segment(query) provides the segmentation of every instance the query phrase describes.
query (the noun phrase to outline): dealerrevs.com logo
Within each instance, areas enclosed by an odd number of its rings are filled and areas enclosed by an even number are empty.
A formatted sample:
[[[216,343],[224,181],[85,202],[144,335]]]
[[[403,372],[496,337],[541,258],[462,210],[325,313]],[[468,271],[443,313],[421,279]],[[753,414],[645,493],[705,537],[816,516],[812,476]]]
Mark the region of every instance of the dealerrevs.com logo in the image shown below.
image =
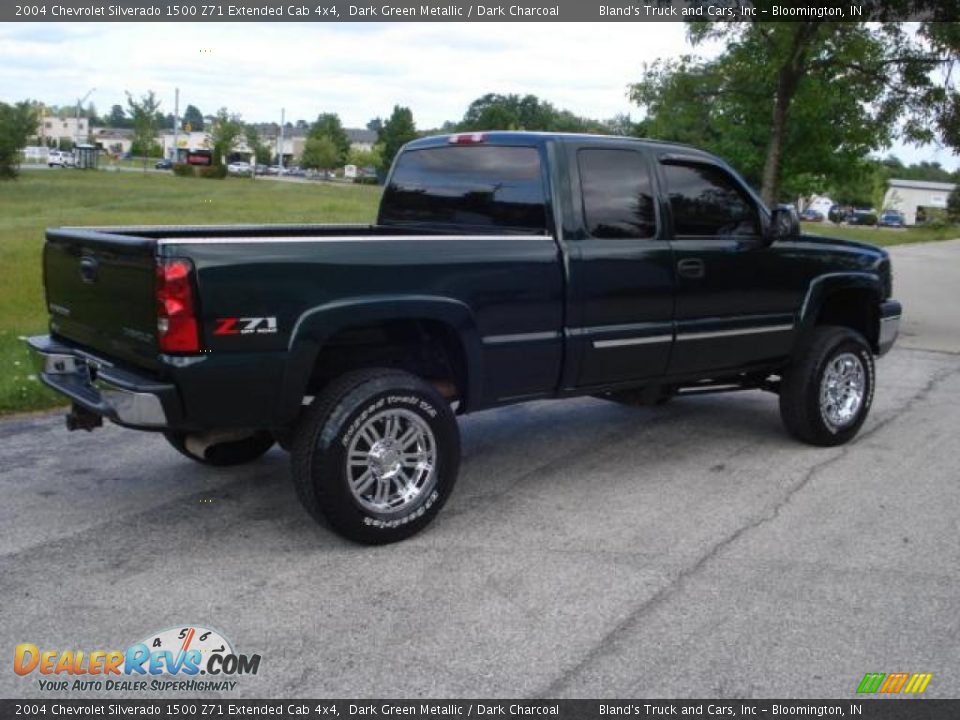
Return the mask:
[[[195,625],[191,625],[154,633],[122,650],[65,650],[41,648],[34,643],[22,643],[15,646],[14,671],[21,676],[35,678],[41,691],[114,691],[118,692],[173,691],[231,691],[237,686],[236,676],[257,675],[261,659],[259,654],[246,655],[235,652],[231,643],[217,631]]]

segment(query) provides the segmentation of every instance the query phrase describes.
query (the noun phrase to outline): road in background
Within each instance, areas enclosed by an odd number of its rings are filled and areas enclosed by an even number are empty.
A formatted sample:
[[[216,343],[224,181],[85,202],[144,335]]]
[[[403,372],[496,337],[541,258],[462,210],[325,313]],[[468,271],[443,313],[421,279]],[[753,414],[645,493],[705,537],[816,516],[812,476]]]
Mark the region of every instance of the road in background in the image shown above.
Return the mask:
[[[956,450],[960,403],[960,241],[894,248],[895,294],[905,305],[904,338],[880,363],[875,408],[857,440],[844,448],[818,449],[795,443],[781,430],[775,397],[760,392],[678,399],[661,408],[628,408],[592,399],[535,403],[469,416],[462,421],[464,460],[458,488],[430,530],[408,541],[381,549],[354,546],[312,523],[294,498],[286,454],[276,449],[260,462],[229,472],[184,461],[160,437],[111,427],[92,433],[67,433],[58,414],[28,416],[0,422],[0,649],[11,657],[16,643],[32,642],[49,649],[121,649],[156,630],[195,623],[217,628],[242,652],[262,654],[260,672],[223,697],[607,696],[851,697],[864,672],[933,672],[928,697],[960,696],[960,454]],[[8,666],[0,674],[0,697],[43,696],[34,677],[18,678]]]

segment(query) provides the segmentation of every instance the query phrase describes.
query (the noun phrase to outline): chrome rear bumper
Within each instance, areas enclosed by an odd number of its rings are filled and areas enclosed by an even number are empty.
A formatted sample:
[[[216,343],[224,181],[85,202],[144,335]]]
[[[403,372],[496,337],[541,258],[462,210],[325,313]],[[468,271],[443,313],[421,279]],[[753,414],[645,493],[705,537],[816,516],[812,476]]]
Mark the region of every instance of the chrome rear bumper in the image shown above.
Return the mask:
[[[89,411],[123,425],[142,428],[157,429],[169,426],[169,409],[176,400],[176,390],[173,385],[160,383],[136,373],[115,367],[109,362],[52,339],[48,336],[33,336],[26,341],[33,355],[39,379],[45,384]]]

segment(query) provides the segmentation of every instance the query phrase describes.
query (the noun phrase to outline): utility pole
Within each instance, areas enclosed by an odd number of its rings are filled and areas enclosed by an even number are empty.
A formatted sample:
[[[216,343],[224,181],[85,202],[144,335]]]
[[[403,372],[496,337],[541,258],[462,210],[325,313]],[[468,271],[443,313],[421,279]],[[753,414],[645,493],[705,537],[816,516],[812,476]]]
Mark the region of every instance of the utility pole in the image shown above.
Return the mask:
[[[278,149],[278,155],[279,175],[284,175],[284,160],[283,158],[284,142],[285,108],[281,108],[281,118]]]
[[[77,102],[75,120],[74,148],[79,144],[79,125],[81,109],[82,105],[96,89],[95,87],[89,90],[82,98],[78,98]],[[88,124],[88,134],[90,129]]]
[[[179,88],[175,88],[174,126],[173,129],[173,149],[172,158],[173,162],[177,162],[178,158],[178,150],[179,146],[178,141],[180,121],[179,120]]]

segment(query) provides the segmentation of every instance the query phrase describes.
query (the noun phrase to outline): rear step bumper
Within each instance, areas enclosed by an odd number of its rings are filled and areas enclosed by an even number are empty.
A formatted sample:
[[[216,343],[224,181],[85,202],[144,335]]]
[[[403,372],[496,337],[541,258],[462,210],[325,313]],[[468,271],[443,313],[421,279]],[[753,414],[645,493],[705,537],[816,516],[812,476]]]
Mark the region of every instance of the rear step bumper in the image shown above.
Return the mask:
[[[116,366],[79,349],[46,336],[35,336],[27,339],[27,343],[34,356],[39,377],[47,386],[71,399],[74,403],[97,415],[107,418],[118,424],[142,429],[161,429],[169,427],[180,413],[175,385],[159,383],[145,376]]]

